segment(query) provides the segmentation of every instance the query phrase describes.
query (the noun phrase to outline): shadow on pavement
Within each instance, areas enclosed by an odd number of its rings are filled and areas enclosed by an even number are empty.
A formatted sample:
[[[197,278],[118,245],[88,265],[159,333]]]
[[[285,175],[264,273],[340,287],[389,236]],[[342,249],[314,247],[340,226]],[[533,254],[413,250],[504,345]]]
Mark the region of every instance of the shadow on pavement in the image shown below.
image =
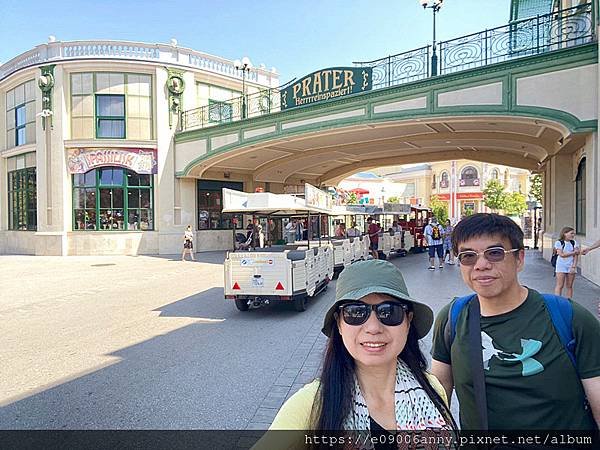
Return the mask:
[[[189,254],[186,254],[186,262],[193,263],[202,263],[209,264],[222,265],[224,261],[226,256],[226,252],[222,251],[216,251],[212,252],[200,252],[194,254],[195,261],[191,261]],[[181,261],[181,254],[161,255],[142,255],[147,257],[167,260],[172,261]]]

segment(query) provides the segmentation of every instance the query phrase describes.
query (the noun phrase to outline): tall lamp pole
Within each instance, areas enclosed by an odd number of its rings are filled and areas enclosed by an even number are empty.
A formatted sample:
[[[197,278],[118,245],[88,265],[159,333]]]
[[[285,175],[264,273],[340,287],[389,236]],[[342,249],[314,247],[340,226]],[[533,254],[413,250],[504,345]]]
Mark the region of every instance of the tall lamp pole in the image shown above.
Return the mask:
[[[444,0],[434,0],[430,2],[430,0],[418,0],[424,9],[432,9],[433,13],[433,43],[431,61],[431,76],[436,76],[438,72],[438,58],[436,48],[436,14],[441,8]]]
[[[245,83],[246,74],[249,73],[252,68],[251,60],[247,57],[243,57],[241,61],[237,60],[234,61],[234,65],[235,69],[242,72],[242,105],[241,118],[244,119],[247,117],[246,88]]]

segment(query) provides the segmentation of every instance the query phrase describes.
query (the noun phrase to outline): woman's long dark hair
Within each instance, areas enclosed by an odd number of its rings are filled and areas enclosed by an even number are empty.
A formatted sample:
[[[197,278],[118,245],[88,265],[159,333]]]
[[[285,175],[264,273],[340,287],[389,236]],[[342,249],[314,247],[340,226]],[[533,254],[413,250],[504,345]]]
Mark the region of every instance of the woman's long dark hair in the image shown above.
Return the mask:
[[[314,430],[341,430],[343,421],[352,409],[355,363],[353,358],[347,350],[335,323],[325,351],[318,392],[311,413],[311,425]],[[427,362],[419,346],[419,342],[414,327],[410,326],[405,347],[398,357],[407,364],[417,380],[444,418],[449,427],[456,431],[457,426],[448,407],[441,397],[431,385],[425,374],[427,367]]]

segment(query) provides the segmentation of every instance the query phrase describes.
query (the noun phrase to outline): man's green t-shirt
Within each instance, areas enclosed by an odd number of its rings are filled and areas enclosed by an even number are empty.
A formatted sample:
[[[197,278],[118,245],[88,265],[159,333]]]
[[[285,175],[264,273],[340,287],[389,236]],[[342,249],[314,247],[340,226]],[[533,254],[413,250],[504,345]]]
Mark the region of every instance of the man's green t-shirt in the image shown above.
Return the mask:
[[[481,318],[482,350],[487,399],[489,428],[511,430],[556,429],[595,429],[595,424],[590,410],[584,408],[584,391],[576,372],[554,328],[542,296],[530,288],[525,302],[510,312],[495,316]],[[444,338],[444,329],[448,320],[449,303],[441,310],[435,322],[432,354],[433,359],[452,365],[455,386],[460,405],[461,428],[474,430],[480,428],[474,396],[468,349],[468,308],[464,308],[457,321],[456,335],[450,352]],[[600,376],[600,323],[591,313],[573,301],[573,331],[577,344],[575,352],[579,374],[582,379]]]

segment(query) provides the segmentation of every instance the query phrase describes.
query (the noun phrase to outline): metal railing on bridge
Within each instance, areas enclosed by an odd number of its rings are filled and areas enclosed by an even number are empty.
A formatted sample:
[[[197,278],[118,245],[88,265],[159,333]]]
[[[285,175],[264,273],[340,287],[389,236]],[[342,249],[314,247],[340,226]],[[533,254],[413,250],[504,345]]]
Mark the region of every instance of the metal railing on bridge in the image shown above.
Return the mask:
[[[183,130],[199,128],[227,123],[240,120],[264,115],[280,110],[280,92],[279,88],[270,88],[222,102],[212,101],[208,105],[186,111],[182,113],[182,121],[181,126]]]
[[[593,3],[588,3],[551,13],[514,21],[506,25],[461,37],[440,42],[437,47],[439,65],[437,73],[441,75],[484,66],[517,58],[545,53],[556,50],[588,43],[595,41],[594,18]],[[373,67],[373,88],[381,88],[393,86],[430,77],[431,71],[431,46],[426,46],[418,49],[368,62],[353,62],[357,66]]]
[[[442,75],[524,57],[541,54],[561,49],[587,44],[596,40],[595,29],[595,14],[593,2],[542,15],[514,21],[506,25],[461,37],[441,42],[436,46],[439,55],[437,73]],[[183,130],[206,127],[259,116],[279,111],[280,107],[279,88],[261,91],[224,102],[215,102],[202,107],[186,111],[182,115],[181,126]],[[432,72],[431,67],[432,45],[427,46],[372,61],[354,62],[356,66],[373,68],[373,89],[384,88],[429,78]]]

